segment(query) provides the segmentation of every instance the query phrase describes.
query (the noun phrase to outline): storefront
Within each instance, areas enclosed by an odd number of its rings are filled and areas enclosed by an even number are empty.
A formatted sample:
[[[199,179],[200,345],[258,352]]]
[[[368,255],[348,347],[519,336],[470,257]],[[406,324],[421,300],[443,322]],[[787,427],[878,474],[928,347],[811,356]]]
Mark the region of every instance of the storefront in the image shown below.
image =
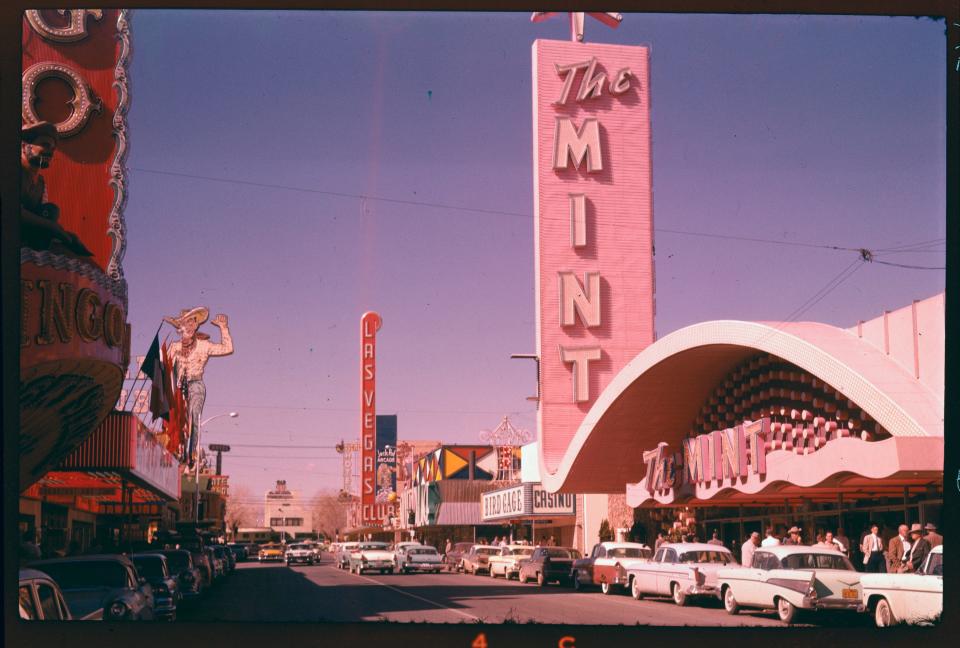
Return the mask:
[[[134,414],[114,411],[83,443],[51,471],[21,495],[21,529],[28,532],[32,524],[45,555],[71,550],[84,551],[98,544],[103,547],[120,547],[150,540],[152,534],[162,528],[173,528],[173,510],[170,506],[179,499],[179,464]]]
[[[533,544],[564,546],[573,546],[575,541],[576,519],[576,495],[567,493],[550,493],[544,490],[540,483],[523,483],[486,492],[481,495],[481,518],[483,522],[500,524],[503,535],[516,541],[527,541]]]

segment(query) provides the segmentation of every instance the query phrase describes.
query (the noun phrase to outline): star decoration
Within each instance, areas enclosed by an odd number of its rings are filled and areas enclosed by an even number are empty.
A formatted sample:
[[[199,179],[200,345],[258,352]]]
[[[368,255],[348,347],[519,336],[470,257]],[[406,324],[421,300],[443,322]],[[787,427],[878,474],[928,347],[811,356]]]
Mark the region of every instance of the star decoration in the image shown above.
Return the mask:
[[[618,27],[623,18],[621,14],[614,12],[570,12],[569,16],[571,28],[571,39],[575,42],[583,42],[584,38],[584,21],[587,14],[612,28]],[[534,12],[531,17],[531,22],[541,22],[555,15],[558,12]]]

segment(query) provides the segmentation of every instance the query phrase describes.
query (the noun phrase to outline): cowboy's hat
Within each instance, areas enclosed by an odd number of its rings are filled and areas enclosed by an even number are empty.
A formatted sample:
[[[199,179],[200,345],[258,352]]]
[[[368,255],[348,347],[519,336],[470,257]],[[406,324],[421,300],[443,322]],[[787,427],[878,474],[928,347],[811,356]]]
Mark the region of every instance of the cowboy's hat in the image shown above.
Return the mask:
[[[925,530],[931,531],[935,531],[937,527],[934,523],[930,522],[928,522],[924,527]]]
[[[788,534],[795,534],[793,533],[799,534],[801,531],[801,529],[795,526],[794,526],[789,529]]]
[[[35,123],[23,124],[21,131],[21,140],[28,142],[32,142],[42,136],[46,136],[58,141],[59,136],[55,125],[47,121],[40,121]]]
[[[917,533],[922,535],[923,534],[923,530],[920,524],[919,523],[915,523],[911,525],[909,532],[910,533]]]
[[[179,316],[169,317],[164,317],[163,319],[174,326],[180,328],[185,320],[190,319],[195,319],[198,326],[204,323],[209,318],[209,309],[205,307],[202,306],[191,309],[182,309]]]

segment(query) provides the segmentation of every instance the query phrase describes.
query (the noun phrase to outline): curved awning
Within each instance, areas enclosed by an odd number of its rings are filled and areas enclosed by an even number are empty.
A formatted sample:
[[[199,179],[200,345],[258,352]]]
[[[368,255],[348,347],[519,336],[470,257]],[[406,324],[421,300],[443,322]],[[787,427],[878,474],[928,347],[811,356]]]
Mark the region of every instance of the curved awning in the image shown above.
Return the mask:
[[[820,323],[764,323],[724,320],[705,322],[681,329],[655,342],[635,357],[607,386],[584,418],[555,471],[549,472],[540,457],[541,480],[549,491],[622,493],[626,483],[638,482],[646,472],[642,452],[655,448],[659,442],[677,443],[686,436],[704,400],[736,367],[759,352],[778,357],[823,380],[864,411],[895,438],[926,438],[943,437],[943,396],[934,393],[893,359],[848,331]]]

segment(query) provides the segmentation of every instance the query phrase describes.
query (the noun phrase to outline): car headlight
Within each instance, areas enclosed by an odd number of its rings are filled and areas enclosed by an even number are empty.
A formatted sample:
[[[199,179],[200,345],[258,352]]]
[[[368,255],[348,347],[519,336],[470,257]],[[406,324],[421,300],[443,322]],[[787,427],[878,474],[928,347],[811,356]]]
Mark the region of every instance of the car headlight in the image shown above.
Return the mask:
[[[117,601],[110,605],[108,611],[110,616],[119,619],[124,617],[127,613],[127,607],[123,602]]]

